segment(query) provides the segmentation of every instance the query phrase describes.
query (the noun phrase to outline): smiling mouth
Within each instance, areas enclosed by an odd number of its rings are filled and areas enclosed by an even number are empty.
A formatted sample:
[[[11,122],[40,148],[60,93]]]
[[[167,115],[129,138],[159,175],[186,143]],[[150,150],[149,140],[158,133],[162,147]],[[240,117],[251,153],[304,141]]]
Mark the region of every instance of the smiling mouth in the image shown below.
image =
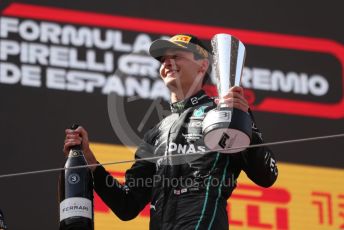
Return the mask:
[[[172,76],[178,73],[180,71],[178,70],[169,70],[166,72],[166,76]]]

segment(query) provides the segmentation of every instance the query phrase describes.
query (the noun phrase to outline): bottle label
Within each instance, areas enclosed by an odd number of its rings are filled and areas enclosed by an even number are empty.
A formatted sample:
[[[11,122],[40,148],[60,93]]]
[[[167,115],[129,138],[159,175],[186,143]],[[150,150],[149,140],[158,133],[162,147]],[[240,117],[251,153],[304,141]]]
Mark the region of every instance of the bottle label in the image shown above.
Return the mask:
[[[91,219],[92,219],[92,203],[89,199],[78,197],[74,197],[72,198],[68,198],[64,200],[60,203],[60,222],[65,219],[72,217],[85,217]]]
[[[69,153],[68,158],[82,156],[83,154],[81,150],[79,150],[71,149]]]

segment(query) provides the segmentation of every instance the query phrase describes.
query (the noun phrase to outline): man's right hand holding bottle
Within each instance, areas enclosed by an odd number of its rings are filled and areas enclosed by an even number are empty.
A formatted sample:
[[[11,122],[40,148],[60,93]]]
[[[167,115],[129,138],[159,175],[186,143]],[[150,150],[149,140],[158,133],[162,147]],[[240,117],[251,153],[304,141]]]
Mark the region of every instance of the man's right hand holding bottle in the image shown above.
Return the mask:
[[[78,127],[78,128],[74,130],[70,129],[66,129],[65,131],[66,137],[65,135],[65,140],[63,150],[65,157],[67,157],[69,153],[70,148],[77,145],[80,145],[86,160],[89,165],[96,164],[98,163],[92,151],[89,146],[89,142],[88,135],[87,131],[81,126]],[[95,170],[97,166],[92,166],[90,168],[92,172]]]

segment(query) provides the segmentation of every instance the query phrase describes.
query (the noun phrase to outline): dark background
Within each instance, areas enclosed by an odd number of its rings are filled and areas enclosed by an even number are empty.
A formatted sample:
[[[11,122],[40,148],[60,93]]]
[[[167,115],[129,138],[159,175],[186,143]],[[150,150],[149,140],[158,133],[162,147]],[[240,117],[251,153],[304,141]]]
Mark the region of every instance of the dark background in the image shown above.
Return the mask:
[[[65,163],[62,152],[65,128],[76,121],[87,128],[92,142],[119,143],[118,139],[111,126],[107,112],[106,95],[68,92],[0,84],[0,174],[20,172],[60,167]],[[154,1],[150,0],[134,1],[24,1],[29,3],[87,11],[144,18],[233,28],[330,39],[344,45],[343,12],[344,3],[338,0],[326,2],[302,1],[195,1]],[[8,225],[12,229],[56,229],[58,221],[57,184],[57,173],[42,174],[0,179],[0,207],[3,211]],[[255,112],[257,122],[264,134],[266,142],[343,133],[344,125],[343,119],[330,119],[261,112]],[[343,168],[344,164],[343,152],[344,144],[343,138],[311,142],[276,146],[272,147],[279,161],[301,164]],[[249,47],[247,56],[250,63],[257,65],[263,61],[260,57],[250,58],[250,51],[254,47]],[[1,9],[11,2],[0,1]],[[339,87],[340,92],[335,92],[335,95],[342,95],[343,88]],[[128,108],[133,111],[145,108],[143,107]],[[266,68],[272,63],[262,63]]]

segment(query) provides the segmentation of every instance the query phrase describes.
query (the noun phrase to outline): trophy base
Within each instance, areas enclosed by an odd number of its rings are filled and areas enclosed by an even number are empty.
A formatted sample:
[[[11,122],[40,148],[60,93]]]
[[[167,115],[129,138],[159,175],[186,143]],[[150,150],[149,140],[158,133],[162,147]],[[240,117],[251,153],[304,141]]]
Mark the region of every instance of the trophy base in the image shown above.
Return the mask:
[[[216,109],[209,111],[206,116],[204,120],[202,129],[204,138],[204,142],[206,146],[209,150],[217,151],[223,153],[235,153],[243,151],[250,144],[252,133],[252,122],[250,116],[246,113],[242,111],[237,109],[221,108],[220,110]]]

